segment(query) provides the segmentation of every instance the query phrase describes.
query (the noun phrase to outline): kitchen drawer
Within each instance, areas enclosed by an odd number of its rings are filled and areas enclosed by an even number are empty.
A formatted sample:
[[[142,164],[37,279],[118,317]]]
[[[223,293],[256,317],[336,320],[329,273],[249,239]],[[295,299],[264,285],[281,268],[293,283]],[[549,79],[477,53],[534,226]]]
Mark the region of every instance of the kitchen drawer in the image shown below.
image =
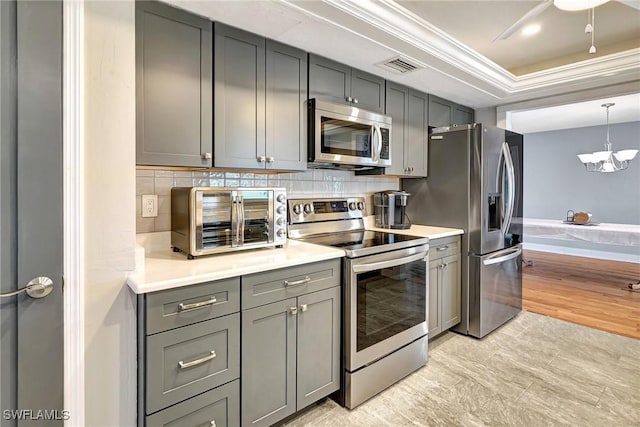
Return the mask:
[[[312,292],[340,285],[340,259],[325,261],[244,276],[242,278],[242,308],[246,309],[274,302]]]
[[[207,320],[239,311],[240,305],[240,279],[236,277],[231,279],[203,283],[162,291],[151,293],[146,296],[146,334],[149,335]]]
[[[447,256],[456,255],[460,253],[460,237],[456,235],[456,236],[447,237],[435,239],[430,239],[429,259],[430,261],[442,258]]]
[[[239,402],[239,379],[229,383],[149,416],[145,418],[146,427],[169,426],[173,427],[184,426],[200,426],[233,427],[240,425]]]
[[[240,315],[238,313],[157,334],[147,337],[146,360],[146,413],[149,414],[235,379],[239,377],[240,343]]]

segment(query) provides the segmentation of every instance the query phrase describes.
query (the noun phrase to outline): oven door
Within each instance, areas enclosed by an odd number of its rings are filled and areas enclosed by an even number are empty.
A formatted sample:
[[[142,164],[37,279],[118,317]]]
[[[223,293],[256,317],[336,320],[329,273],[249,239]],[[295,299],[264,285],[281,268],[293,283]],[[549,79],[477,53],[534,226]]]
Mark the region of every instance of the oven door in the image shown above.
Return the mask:
[[[345,343],[346,347],[346,370],[353,371],[378,359],[427,334],[427,265],[428,244],[416,247],[393,251],[380,254],[346,260],[347,292],[345,317],[346,323]]]
[[[236,208],[238,219],[237,225],[238,229],[238,236],[237,243],[239,246],[256,247],[264,246],[273,242],[275,229],[273,222],[274,214],[274,191],[269,189],[239,189],[236,194]]]

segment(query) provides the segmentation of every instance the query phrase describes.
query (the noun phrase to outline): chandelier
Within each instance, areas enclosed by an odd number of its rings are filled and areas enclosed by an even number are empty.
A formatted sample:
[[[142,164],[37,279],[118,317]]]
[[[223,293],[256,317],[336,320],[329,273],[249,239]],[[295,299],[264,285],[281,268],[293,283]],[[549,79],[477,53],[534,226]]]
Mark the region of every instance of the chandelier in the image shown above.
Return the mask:
[[[639,150],[633,149],[621,150],[614,153],[612,150],[612,145],[610,141],[609,128],[609,108],[615,103],[606,103],[601,105],[606,108],[607,114],[607,133],[605,147],[605,151],[601,151],[590,153],[577,155],[580,161],[584,164],[587,171],[594,172],[600,172],[607,173],[627,169],[631,160],[635,157]]]

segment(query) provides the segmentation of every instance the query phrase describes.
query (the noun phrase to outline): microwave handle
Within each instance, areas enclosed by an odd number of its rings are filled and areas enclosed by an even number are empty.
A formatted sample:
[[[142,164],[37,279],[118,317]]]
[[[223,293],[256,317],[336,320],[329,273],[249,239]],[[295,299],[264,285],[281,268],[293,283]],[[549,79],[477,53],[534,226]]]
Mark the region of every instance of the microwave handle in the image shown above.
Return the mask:
[[[373,124],[373,148],[372,159],[375,163],[379,161],[382,148],[382,134],[380,128],[377,124]],[[377,139],[377,144],[375,143]]]

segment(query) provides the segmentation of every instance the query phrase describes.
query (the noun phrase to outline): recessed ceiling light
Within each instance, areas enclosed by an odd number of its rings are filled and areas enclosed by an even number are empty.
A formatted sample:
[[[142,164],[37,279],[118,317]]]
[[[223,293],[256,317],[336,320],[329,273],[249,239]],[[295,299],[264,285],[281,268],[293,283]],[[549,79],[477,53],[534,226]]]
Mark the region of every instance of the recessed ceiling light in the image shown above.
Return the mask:
[[[525,27],[524,27],[522,31],[522,35],[527,36],[531,36],[536,34],[541,30],[541,26],[538,24],[532,24]]]

